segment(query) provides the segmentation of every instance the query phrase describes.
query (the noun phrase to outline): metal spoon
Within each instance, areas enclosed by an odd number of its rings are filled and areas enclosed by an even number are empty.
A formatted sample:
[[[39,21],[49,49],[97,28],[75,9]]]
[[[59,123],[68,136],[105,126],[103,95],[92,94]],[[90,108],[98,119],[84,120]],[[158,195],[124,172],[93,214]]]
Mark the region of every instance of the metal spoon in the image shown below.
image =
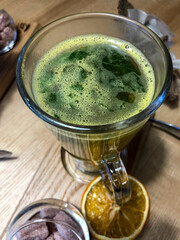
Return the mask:
[[[17,157],[18,156],[14,156],[12,152],[4,150],[0,150],[0,161],[11,160],[12,159],[16,159]]]
[[[180,139],[180,127],[175,126],[175,125],[164,122],[153,118],[150,118],[149,121],[151,121],[153,126],[157,127],[162,130],[170,134],[178,139]]]

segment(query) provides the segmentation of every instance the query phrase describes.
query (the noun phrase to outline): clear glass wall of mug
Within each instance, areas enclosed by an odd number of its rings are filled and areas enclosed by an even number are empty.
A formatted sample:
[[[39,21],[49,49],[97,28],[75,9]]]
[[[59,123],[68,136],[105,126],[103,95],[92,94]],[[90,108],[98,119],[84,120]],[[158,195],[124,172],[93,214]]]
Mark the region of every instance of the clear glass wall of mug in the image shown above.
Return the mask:
[[[88,182],[101,170],[107,174],[107,170],[115,169],[117,161],[120,165],[122,174],[115,170],[118,177],[125,176],[121,181],[129,182],[122,162],[119,157],[120,152],[130,141],[162,103],[166,95],[170,85],[172,74],[172,65],[170,56],[168,51],[160,39],[151,31],[139,23],[124,17],[116,15],[103,13],[81,13],[56,20],[38,31],[27,43],[23,49],[20,55],[17,66],[17,82],[18,88],[23,99],[27,105],[46,125],[57,137],[61,144],[61,159],[68,173],[78,180],[84,182]],[[149,61],[153,68],[155,76],[155,92],[151,103],[142,111],[136,115],[128,119],[111,124],[95,126],[87,126],[70,124],[56,119],[44,112],[36,103],[32,90],[32,78],[33,72],[39,60],[47,51],[60,42],[73,37],[88,34],[101,34],[123,40],[129,42],[142,52]],[[112,168],[108,163],[116,163]],[[105,158],[106,168],[102,161]]]

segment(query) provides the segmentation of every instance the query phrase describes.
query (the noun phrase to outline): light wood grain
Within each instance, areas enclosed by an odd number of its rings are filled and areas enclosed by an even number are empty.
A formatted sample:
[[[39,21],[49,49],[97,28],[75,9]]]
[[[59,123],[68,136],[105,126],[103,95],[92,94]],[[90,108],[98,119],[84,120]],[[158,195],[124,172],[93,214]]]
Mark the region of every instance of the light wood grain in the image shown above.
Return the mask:
[[[14,155],[19,157],[16,160],[0,161],[0,239],[5,239],[5,235],[8,225],[15,213],[31,202],[38,199],[52,197],[67,200],[79,207],[81,199],[85,186],[73,180],[64,170],[60,158],[60,143],[43,124],[27,107],[22,100],[19,94],[15,82],[13,84],[3,99],[0,103],[0,149],[12,151]],[[144,146],[137,166],[133,173],[136,177],[140,179],[147,188],[150,198],[151,204],[150,215],[146,226],[141,234],[137,239],[150,240],[180,240],[180,154],[179,141],[175,138],[155,128],[151,128],[150,132]],[[55,19],[72,13],[90,11],[101,11],[117,13],[118,0],[91,0],[87,1],[83,0],[56,0],[52,1],[46,0],[40,1],[30,0],[1,0],[1,8],[3,8],[15,19],[40,23],[42,26]],[[132,0],[131,2],[136,8],[144,10],[159,17],[166,22],[171,29],[176,35],[172,49],[176,56],[180,58],[180,0],[154,0],[150,1],[138,0]],[[180,114],[179,107],[180,101],[178,100],[173,107],[164,103],[156,113],[156,118],[180,126]]]

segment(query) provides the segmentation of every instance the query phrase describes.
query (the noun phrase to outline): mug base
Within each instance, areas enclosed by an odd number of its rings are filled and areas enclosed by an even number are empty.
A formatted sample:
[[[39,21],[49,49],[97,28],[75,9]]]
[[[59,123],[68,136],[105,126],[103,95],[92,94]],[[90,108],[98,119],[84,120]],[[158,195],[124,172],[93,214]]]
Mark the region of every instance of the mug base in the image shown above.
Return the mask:
[[[92,163],[88,160],[84,159],[80,159],[70,153],[65,149],[62,147],[61,146],[60,153],[62,162],[64,167],[68,174],[74,178],[76,180],[84,184],[86,184],[90,182],[92,180],[98,175],[100,174],[100,172],[97,167],[92,165]]]

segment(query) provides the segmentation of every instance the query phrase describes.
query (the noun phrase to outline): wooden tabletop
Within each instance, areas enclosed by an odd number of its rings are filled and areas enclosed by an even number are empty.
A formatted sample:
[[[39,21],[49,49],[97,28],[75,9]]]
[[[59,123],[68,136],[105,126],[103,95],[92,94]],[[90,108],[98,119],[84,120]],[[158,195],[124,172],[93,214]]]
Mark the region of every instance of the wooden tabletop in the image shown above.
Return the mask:
[[[16,213],[26,205],[36,200],[50,197],[67,200],[79,207],[82,194],[86,186],[77,182],[70,177],[63,168],[60,157],[60,144],[52,134],[32,112],[26,106],[20,96],[14,81],[0,102],[0,149],[12,151],[16,159],[0,162],[0,239],[5,239],[5,235],[8,225]],[[144,144],[137,166],[133,173],[146,187],[149,194],[151,203],[149,219],[145,227],[140,235],[137,239],[150,240],[176,240],[180,239],[180,144],[179,140],[168,134],[151,126],[149,134]],[[1,8],[6,10],[14,19],[27,22],[37,22],[42,26],[55,19],[70,14],[79,12],[94,11],[117,13],[118,0],[56,0],[52,1],[46,0],[40,1],[30,0],[1,0]],[[175,33],[174,44],[170,51],[175,53],[176,57],[180,58],[180,0],[155,0],[151,1],[135,0],[130,0],[135,8],[143,10],[156,16],[164,20],[171,30]],[[180,100],[172,104],[163,104],[156,113],[156,118],[176,125],[180,127],[180,113],[179,108]]]

